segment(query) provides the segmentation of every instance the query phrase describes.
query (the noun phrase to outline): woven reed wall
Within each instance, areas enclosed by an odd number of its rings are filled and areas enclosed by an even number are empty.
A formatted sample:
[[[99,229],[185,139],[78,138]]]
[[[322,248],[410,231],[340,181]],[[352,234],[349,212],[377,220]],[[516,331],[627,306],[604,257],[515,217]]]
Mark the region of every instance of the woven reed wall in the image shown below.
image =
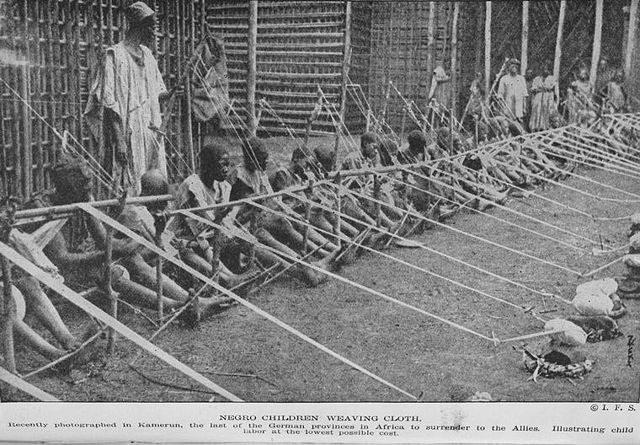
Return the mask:
[[[61,142],[55,135],[53,129],[61,133],[66,129],[83,145],[89,155],[97,157],[97,149],[84,123],[82,114],[86,103],[89,85],[95,74],[96,63],[102,58],[105,48],[121,39],[124,31],[123,6],[130,4],[131,0],[3,0],[0,4],[0,48],[12,50],[29,63],[19,67],[5,59],[0,64],[0,76],[7,84],[0,82],[0,196],[14,195],[26,198],[33,193],[50,187],[50,168],[55,162],[55,154]],[[178,70],[191,54],[194,44],[200,37],[205,17],[202,12],[202,1],[174,0],[156,0],[147,2],[157,11],[159,35],[157,49],[158,63],[168,89],[174,85]],[[185,148],[188,131],[181,120],[183,103],[177,100],[168,133],[170,141],[167,145],[170,173],[174,179],[185,175],[189,160]],[[14,90],[28,101],[28,107],[10,89]],[[46,123],[35,114],[42,116]]]
[[[413,100],[421,108],[425,109],[431,74],[427,68],[428,48],[427,26],[428,22],[430,2],[381,2],[373,2],[371,33],[371,63],[369,73],[369,81],[370,99],[374,114],[381,114],[386,105],[386,118],[391,125],[399,129],[401,125],[404,103],[393,91],[386,100],[387,86],[390,80],[407,100]],[[438,61],[448,64],[450,60],[451,48],[451,15],[454,4],[446,2],[435,2],[436,9],[434,27],[435,44],[432,56],[434,63]]]
[[[260,117],[258,131],[270,135],[304,131],[308,117],[317,101],[317,87],[320,86],[331,105],[323,111],[312,127],[313,133],[332,133],[339,114],[345,39],[345,14],[346,2],[317,1],[313,2],[279,1],[262,1],[258,2],[256,62],[256,108]],[[224,38],[227,51],[230,81],[230,95],[235,105],[234,110],[246,120],[247,97],[246,92],[248,68],[247,64],[248,44],[247,36],[249,16],[249,1],[208,1],[207,18],[210,29]],[[361,55],[365,44],[360,38],[353,60],[363,64]],[[260,100],[266,101],[271,108],[265,106],[260,113]],[[362,6],[357,4],[356,9],[360,10]]]

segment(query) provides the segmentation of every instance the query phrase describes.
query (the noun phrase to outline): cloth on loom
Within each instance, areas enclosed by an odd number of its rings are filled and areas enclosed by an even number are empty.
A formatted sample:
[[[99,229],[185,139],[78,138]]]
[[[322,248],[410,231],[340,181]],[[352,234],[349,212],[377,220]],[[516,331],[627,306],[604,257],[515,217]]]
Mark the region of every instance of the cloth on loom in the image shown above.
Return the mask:
[[[199,63],[195,64],[192,76],[192,83],[194,86],[192,93],[192,108],[195,118],[202,122],[208,121],[222,113],[226,113],[229,103],[228,77],[224,45],[223,40],[210,36],[206,41],[201,53]]]
[[[89,128],[95,138],[99,139],[104,128],[102,108],[110,109],[119,116],[122,122],[124,135],[127,145],[128,164],[126,172],[129,184],[137,196],[140,191],[140,179],[147,170],[157,168],[167,177],[166,156],[164,142],[161,135],[151,129],[150,126],[158,128],[162,125],[162,119],[159,102],[159,96],[167,91],[153,54],[147,47],[140,45],[142,57],[138,58],[133,56],[122,42],[107,49],[105,58],[97,77],[91,87],[85,115]],[[107,170],[115,177],[119,172],[120,167],[115,160],[115,147],[106,147],[100,155]],[[105,142],[109,142],[109,138],[105,138]]]

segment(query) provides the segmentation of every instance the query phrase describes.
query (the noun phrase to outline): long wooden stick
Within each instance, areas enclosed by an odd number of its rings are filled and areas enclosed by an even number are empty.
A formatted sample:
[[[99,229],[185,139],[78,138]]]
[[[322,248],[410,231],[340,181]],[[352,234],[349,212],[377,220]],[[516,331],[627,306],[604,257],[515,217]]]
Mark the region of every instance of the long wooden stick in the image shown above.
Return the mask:
[[[48,402],[54,402],[59,401],[59,399],[29,383],[17,376],[0,367],[0,379],[10,385],[32,396],[41,401]]]
[[[257,39],[258,4],[257,0],[250,0],[249,5],[248,43],[247,82],[247,110],[249,115],[247,124],[250,135],[255,137],[256,131],[256,61]]]
[[[0,255],[0,266],[2,270],[3,284],[2,303],[1,307],[2,311],[2,332],[2,350],[6,364],[4,368],[13,373],[17,373],[16,369],[14,339],[13,331],[16,317],[16,305],[13,295],[12,266],[8,259],[4,256]],[[4,243],[8,243],[14,220],[15,208],[10,202],[4,210],[0,223],[0,240]]]
[[[556,38],[556,43],[554,61],[553,75],[556,80],[555,90],[557,98],[559,95],[559,84],[560,68],[562,52],[562,47],[563,31],[566,12],[566,0],[562,0],[560,4],[560,8],[558,22],[558,26]]]
[[[592,53],[591,62],[590,79],[593,85],[596,85],[598,70],[598,63],[600,58],[602,34],[603,16],[603,0],[596,0],[595,23]]]
[[[4,367],[11,372],[16,374],[16,368],[13,331],[16,311],[12,288],[11,266],[6,258],[3,255],[0,259],[3,276],[2,313],[2,350],[5,361]]]
[[[351,28],[352,6],[352,1],[344,1],[345,7],[343,43],[343,54],[341,78],[340,116],[340,122],[345,123],[347,94],[347,86],[350,67],[352,46],[351,48]]]
[[[632,62],[635,54],[635,40],[636,36],[638,12],[639,0],[631,0],[631,3],[629,13],[629,26],[628,31],[626,51],[625,58],[625,75],[628,79],[631,75]]]
[[[431,87],[433,73],[434,69],[433,56],[434,55],[435,39],[434,33],[435,27],[435,21],[436,11],[438,3],[430,0],[429,5],[429,13],[427,25],[427,48],[426,71],[427,79],[425,97],[427,97]]]
[[[161,257],[157,256],[155,261],[156,273],[156,307],[158,320],[162,320],[164,311],[163,304],[163,261]],[[164,224],[157,219],[162,217],[158,215],[154,215],[155,223],[155,230],[154,242],[159,248],[163,248],[162,243],[162,234],[164,230]]]
[[[110,302],[109,309],[109,315],[115,319],[117,319],[117,305],[118,295],[112,290],[111,269],[112,263],[113,241],[113,229],[110,227],[106,227],[106,244],[103,274],[103,290]],[[113,354],[115,350],[116,334],[115,329],[111,328],[108,331],[108,338],[107,351],[109,355]]]
[[[491,1],[485,1],[485,28],[484,32],[485,36],[485,57],[484,70],[486,98],[487,104],[491,98],[489,93],[490,89],[491,65],[491,31],[492,9],[492,5]]]
[[[457,116],[457,103],[458,81],[457,69],[458,47],[458,21],[460,6],[459,2],[455,2],[454,5],[451,34],[451,60],[450,64],[451,74],[451,107],[450,109],[453,116]]]
[[[521,43],[521,75],[525,75],[528,65],[528,51],[529,29],[529,1],[526,0],[522,2],[522,20]]]

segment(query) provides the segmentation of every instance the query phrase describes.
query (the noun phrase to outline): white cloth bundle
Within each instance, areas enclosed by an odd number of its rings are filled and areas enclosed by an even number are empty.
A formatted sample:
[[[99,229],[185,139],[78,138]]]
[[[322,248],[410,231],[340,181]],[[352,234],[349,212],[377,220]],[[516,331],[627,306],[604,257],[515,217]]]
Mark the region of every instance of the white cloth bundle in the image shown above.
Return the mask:
[[[573,300],[572,304],[580,314],[589,316],[606,315],[611,315],[614,308],[614,303],[611,297],[618,289],[618,284],[614,279],[609,278],[592,281],[579,285],[576,290],[576,295]]]
[[[627,267],[634,268],[640,268],[640,254],[628,254],[623,257],[623,262]]]
[[[551,338],[559,343],[570,346],[574,346],[586,344],[587,339],[587,335],[585,331],[577,325],[567,320],[556,318],[546,322],[544,327],[546,331],[562,331],[551,335]]]

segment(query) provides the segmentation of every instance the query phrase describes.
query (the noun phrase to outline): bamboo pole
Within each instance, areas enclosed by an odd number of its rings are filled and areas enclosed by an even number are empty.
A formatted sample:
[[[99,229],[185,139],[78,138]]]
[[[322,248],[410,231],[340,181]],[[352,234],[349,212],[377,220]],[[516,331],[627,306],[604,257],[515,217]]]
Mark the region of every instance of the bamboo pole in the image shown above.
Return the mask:
[[[427,75],[426,92],[425,97],[429,100],[428,96],[431,86],[434,68],[433,57],[435,42],[434,32],[435,28],[435,19],[437,4],[437,2],[431,1],[429,4],[429,13],[427,27],[427,52],[426,69]],[[428,110],[428,102],[426,107]]]
[[[336,202],[336,210],[333,231],[337,239],[338,248],[342,248],[341,233],[341,209],[342,187],[342,177],[339,170],[336,175],[334,180],[336,185],[336,193],[337,197]]]
[[[13,329],[16,313],[15,304],[12,293],[12,286],[11,267],[8,261],[4,256],[0,256],[0,261],[3,277],[2,312],[2,350],[4,358],[4,367],[12,373],[16,373],[16,367],[14,345]],[[6,243],[7,239],[2,241]]]
[[[559,94],[559,89],[560,69],[562,50],[562,44],[563,32],[566,10],[566,0],[561,0],[560,7],[556,40],[555,54],[554,61],[553,75],[556,80],[556,84],[555,88],[557,97]]]
[[[628,79],[631,75],[632,61],[633,61],[635,49],[635,41],[637,26],[637,21],[639,0],[631,0],[631,3],[629,13],[629,27],[627,39],[627,43],[625,57],[625,75]]]
[[[345,117],[346,113],[347,87],[351,55],[351,28],[352,6],[351,1],[345,1],[345,18],[343,40],[343,54],[341,80],[340,114],[339,121],[344,125],[346,131]],[[340,138],[340,133],[339,130],[336,134],[336,139]],[[336,149],[339,143],[336,140]]]
[[[457,116],[457,96],[458,88],[457,63],[458,53],[457,49],[458,43],[458,33],[457,31],[460,6],[459,2],[455,2],[453,11],[451,35],[451,61],[450,65],[451,69],[451,107],[450,109],[453,116]]]
[[[249,5],[248,44],[247,89],[248,120],[247,124],[250,135],[255,137],[256,133],[256,62],[257,32],[258,6],[257,0],[250,0]]]
[[[483,39],[480,38],[476,38],[475,55],[474,76],[482,70],[483,52]],[[484,24],[485,17],[485,13],[483,3],[478,3],[478,9],[476,25],[475,29],[475,33],[479,36]]]
[[[192,85],[189,77],[185,77],[186,110],[186,132],[188,156],[188,162],[191,170],[189,173],[195,173],[195,161],[194,138],[192,112]],[[193,56],[195,49],[195,33],[194,2],[188,2],[189,32],[189,42],[188,46],[189,50],[189,57]],[[182,20],[186,20],[185,16]]]
[[[373,179],[374,183],[373,188],[373,195],[376,202],[374,202],[375,212],[376,217],[375,219],[376,223],[376,227],[380,228],[382,224],[381,225],[382,217],[382,211],[380,203],[381,183],[379,175],[373,173]]]
[[[111,270],[113,251],[113,229],[109,225],[106,229],[106,244],[104,266],[104,276],[103,289],[110,303],[109,308],[109,315],[115,319],[117,319],[117,299],[118,297],[112,288]],[[108,332],[107,354],[111,355],[115,352],[116,333],[115,329],[109,327]]]
[[[22,165],[18,167],[22,170],[22,184],[20,185],[23,198],[29,198],[31,194],[32,184],[31,176],[32,172],[32,142],[31,121],[30,110],[26,103],[22,107],[22,121],[23,123],[22,132],[24,140],[23,147],[23,153]],[[26,63],[21,69],[22,75],[21,90],[21,95],[27,103],[30,101],[30,93],[29,68]]]
[[[15,301],[13,297],[12,268],[11,264],[4,255],[0,255],[0,265],[2,272],[3,285],[2,302],[1,332],[2,338],[2,350],[5,363],[4,367],[9,371],[13,373],[17,373],[15,359],[14,336],[14,327],[16,315],[16,308]],[[8,243],[10,234],[15,218],[15,206],[10,202],[0,216],[0,239],[4,244]]]
[[[163,294],[163,263],[162,258],[158,255],[156,258],[156,287],[157,309],[157,314],[158,320],[163,320],[163,302],[162,298]],[[155,231],[154,242],[158,248],[163,249],[162,242],[162,234],[166,224],[159,219],[163,216],[155,213],[154,218]]]
[[[590,80],[593,85],[596,85],[598,70],[598,63],[600,58],[602,34],[603,16],[603,0],[596,0],[595,20],[595,24],[593,42],[592,55],[591,59]]]
[[[485,27],[484,31],[485,37],[484,73],[485,81],[486,100],[489,101],[490,97],[489,91],[490,91],[491,63],[491,31],[492,9],[492,5],[491,1],[485,1]]]
[[[304,230],[303,241],[303,255],[306,255],[308,252],[307,245],[308,243],[310,226],[306,225]],[[310,224],[311,214],[311,204],[308,202],[305,207],[305,221]],[[308,190],[307,195],[308,197],[313,196],[313,185],[314,187],[313,181],[311,181]]]
[[[524,76],[528,67],[528,51],[529,29],[529,1],[522,1],[522,20],[521,43],[521,75]]]

